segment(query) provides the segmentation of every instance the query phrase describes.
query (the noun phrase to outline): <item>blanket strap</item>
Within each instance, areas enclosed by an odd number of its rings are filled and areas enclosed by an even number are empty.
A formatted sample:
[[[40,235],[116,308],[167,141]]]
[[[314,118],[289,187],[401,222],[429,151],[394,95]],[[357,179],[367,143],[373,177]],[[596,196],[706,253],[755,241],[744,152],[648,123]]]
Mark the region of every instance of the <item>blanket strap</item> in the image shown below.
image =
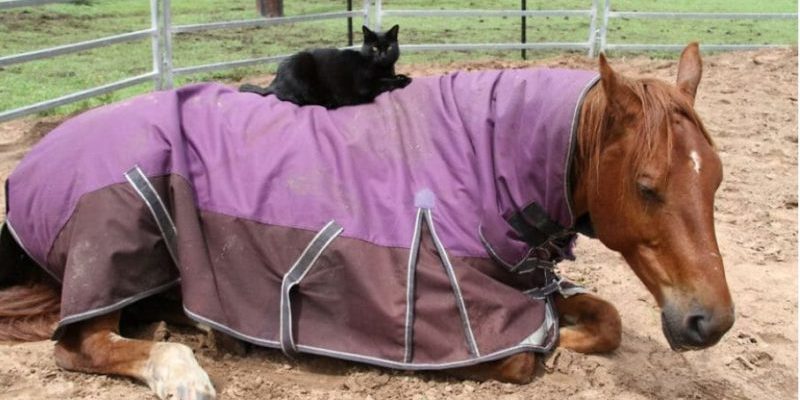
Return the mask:
[[[283,276],[281,288],[280,307],[280,321],[279,338],[281,350],[290,358],[294,358],[298,353],[294,339],[293,332],[293,323],[291,301],[290,293],[293,288],[300,283],[305,276],[311,269],[323,252],[338,235],[343,231],[342,227],[332,220],[325,225],[310,242],[286,274]]]
[[[158,226],[170,255],[177,268],[180,265],[177,250],[177,229],[162,200],[148,179],[138,165],[125,173],[125,177],[143,200],[151,212]]]
[[[565,234],[567,230],[551,219],[547,213],[541,206],[536,203],[531,203],[522,210],[510,216],[507,221],[529,246],[535,248],[539,247],[552,238]]]

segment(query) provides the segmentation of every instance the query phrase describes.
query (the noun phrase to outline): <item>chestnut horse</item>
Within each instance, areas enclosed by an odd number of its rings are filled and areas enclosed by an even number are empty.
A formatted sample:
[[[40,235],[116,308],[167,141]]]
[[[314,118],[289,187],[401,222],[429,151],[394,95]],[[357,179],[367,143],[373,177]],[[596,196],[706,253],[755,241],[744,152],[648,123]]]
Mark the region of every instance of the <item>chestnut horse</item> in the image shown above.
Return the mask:
[[[573,161],[572,192],[575,214],[589,217],[596,237],[607,247],[620,253],[654,297],[662,311],[662,329],[671,347],[677,351],[704,348],[715,344],[734,323],[734,311],[714,231],[714,196],[722,178],[722,166],[713,144],[692,106],[703,67],[696,42],[686,47],[680,59],[676,86],[654,79],[629,79],[613,71],[602,54],[599,59],[601,83],[590,89],[581,108],[578,132],[578,149]],[[72,324],[55,345],[55,363],[68,370],[128,376],[146,383],[161,398],[214,399],[215,389],[187,345],[125,338],[119,335],[120,311]],[[59,310],[58,291],[33,271],[0,279],[5,288],[0,291],[0,340],[34,340],[47,338],[52,332]],[[556,306],[562,322],[559,346],[585,354],[615,351],[621,341],[621,321],[615,307],[594,294],[580,294],[565,298],[556,295]],[[456,375],[479,380],[492,379],[520,383],[531,382],[536,364],[534,353],[519,353],[509,358],[451,371]]]

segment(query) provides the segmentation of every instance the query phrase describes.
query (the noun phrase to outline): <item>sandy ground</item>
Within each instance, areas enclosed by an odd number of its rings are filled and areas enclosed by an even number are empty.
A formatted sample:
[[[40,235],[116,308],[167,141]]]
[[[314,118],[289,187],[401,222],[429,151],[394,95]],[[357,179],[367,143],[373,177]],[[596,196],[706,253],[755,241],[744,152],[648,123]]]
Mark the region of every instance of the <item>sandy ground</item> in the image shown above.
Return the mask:
[[[242,357],[216,351],[202,334],[173,329],[170,340],[183,342],[194,348],[200,361],[212,377],[221,399],[480,399],[491,398],[514,399],[784,399],[797,398],[797,50],[768,50],[707,56],[704,75],[696,105],[718,146],[725,168],[725,180],[716,198],[717,233],[737,311],[736,325],[718,345],[702,352],[671,353],[661,332],[658,310],[651,296],[619,257],[597,242],[583,237],[578,243],[578,261],[561,265],[564,274],[585,284],[617,305],[624,321],[623,345],[611,355],[589,356],[558,350],[532,384],[524,386],[454,380],[440,374],[398,372],[321,358],[306,358],[297,362],[289,361],[275,350],[255,350]],[[59,371],[51,355],[53,342],[0,345],[0,399],[154,399],[147,388],[127,379]],[[4,178],[32,143],[58,121],[28,119],[0,125],[0,177]],[[463,63],[441,67],[405,66],[400,71],[416,76],[462,69],[476,69],[538,65],[594,68],[595,62],[576,55],[537,62],[499,62]],[[612,59],[619,71],[636,75],[652,75],[673,81],[677,62],[642,58]],[[269,77],[254,78],[254,82],[265,83]]]

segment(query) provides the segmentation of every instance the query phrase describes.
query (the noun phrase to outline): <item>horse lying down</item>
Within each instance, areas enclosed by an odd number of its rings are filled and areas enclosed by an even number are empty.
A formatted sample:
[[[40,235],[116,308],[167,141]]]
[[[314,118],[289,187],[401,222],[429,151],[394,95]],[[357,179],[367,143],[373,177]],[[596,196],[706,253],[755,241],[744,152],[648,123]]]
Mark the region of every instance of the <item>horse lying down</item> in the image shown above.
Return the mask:
[[[408,88],[381,95],[375,103],[329,111],[317,106],[301,107],[210,83],[146,95],[93,110],[64,123],[37,144],[7,179],[7,217],[2,236],[0,335],[3,339],[55,337],[56,364],[68,370],[129,376],[146,383],[160,398],[211,399],[216,392],[189,348],[183,344],[121,338],[119,331],[121,309],[179,285],[187,317],[240,340],[281,350],[291,357],[305,352],[400,369],[447,370],[462,377],[524,383],[532,380],[536,355],[558,346],[586,353],[613,351],[621,342],[621,320],[613,305],[558,276],[552,266],[571,255],[577,231],[594,237],[621,254],[661,307],[663,331],[673,350],[699,349],[715,344],[734,322],[733,309],[714,232],[713,197],[722,177],[721,161],[692,105],[702,70],[697,44],[690,44],[681,55],[676,86],[652,79],[629,79],[614,72],[601,54],[598,72],[556,69],[485,71],[416,79]],[[21,264],[28,258],[49,276],[33,284]]]

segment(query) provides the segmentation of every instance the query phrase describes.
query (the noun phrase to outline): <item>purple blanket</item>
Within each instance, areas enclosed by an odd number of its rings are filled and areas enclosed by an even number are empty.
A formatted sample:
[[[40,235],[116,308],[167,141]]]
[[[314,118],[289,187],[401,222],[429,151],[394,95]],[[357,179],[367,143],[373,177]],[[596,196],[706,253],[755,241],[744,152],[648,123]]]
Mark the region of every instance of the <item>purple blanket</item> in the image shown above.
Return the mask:
[[[62,124],[33,148],[8,179],[8,226],[31,257],[62,283],[62,326],[119,308],[180,282],[185,309],[191,317],[255,344],[331,356],[399,368],[430,369],[472,364],[527,350],[549,351],[557,334],[548,300],[524,292],[547,283],[546,272],[518,273],[542,245],[552,245],[552,234],[545,243],[532,243],[526,230],[537,211],[552,225],[567,229],[575,223],[570,206],[568,177],[579,106],[585,92],[597,80],[594,72],[567,70],[506,70],[455,74],[417,79],[407,88],[380,95],[373,104],[329,110],[314,106],[301,107],[211,83],[154,93],[92,110]]]

